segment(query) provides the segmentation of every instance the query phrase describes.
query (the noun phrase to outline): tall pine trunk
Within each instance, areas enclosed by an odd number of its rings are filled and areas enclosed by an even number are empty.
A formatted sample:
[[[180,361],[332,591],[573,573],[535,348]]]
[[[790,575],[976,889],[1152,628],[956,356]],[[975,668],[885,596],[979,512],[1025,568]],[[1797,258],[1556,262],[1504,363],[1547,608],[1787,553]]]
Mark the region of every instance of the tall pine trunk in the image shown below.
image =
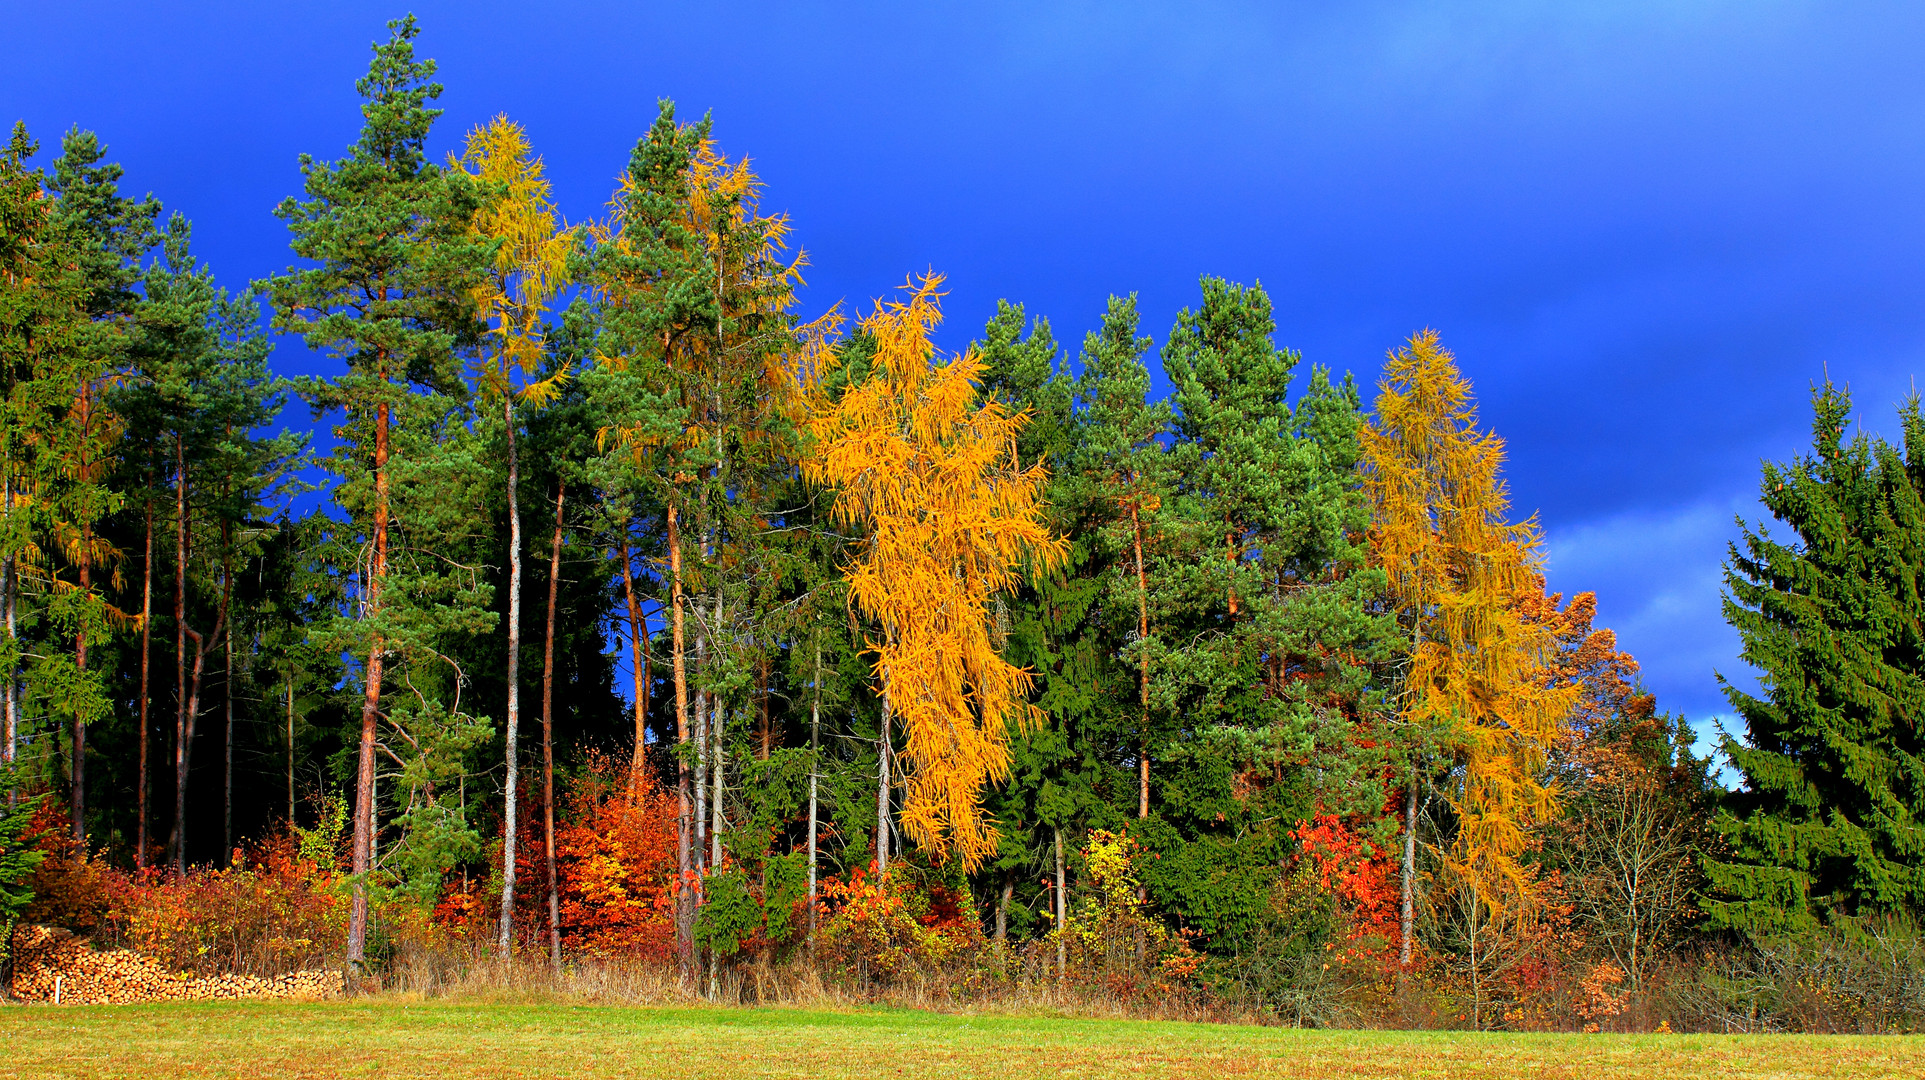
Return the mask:
[[[169,840],[170,857],[176,877],[184,873],[186,782],[191,759],[194,719],[189,700],[187,654],[186,587],[189,531],[188,527],[187,480],[183,440],[176,435],[176,553],[174,619],[176,630],[176,668],[177,682],[174,769],[173,813]]]
[[[296,818],[295,775],[295,729],[294,678],[291,669],[286,676],[286,721],[287,749],[286,766],[287,822],[290,829],[294,826]]]
[[[375,804],[375,756],[384,665],[384,643],[378,634],[370,635],[358,749],[357,788],[352,847],[352,897],[345,959],[351,970],[358,973],[365,963],[365,941],[370,907],[366,879],[372,868]],[[373,523],[373,551],[364,590],[366,606],[370,613],[378,612],[388,557],[389,478],[388,467],[391,446],[390,405],[384,401],[376,406],[375,441],[375,499]]]
[[[675,895],[676,929],[676,950],[684,983],[690,982],[694,976],[692,835],[693,829],[689,763],[685,752],[690,738],[686,664],[681,542],[677,508],[671,504],[666,510],[666,538],[671,586],[672,671],[675,696],[678,751],[677,757],[678,885]]]
[[[1139,777],[1139,819],[1146,819],[1149,814],[1150,782],[1150,763],[1148,750],[1150,726],[1149,701],[1149,659],[1146,645],[1149,632],[1147,601],[1147,581],[1143,552],[1143,532],[1138,508],[1133,502],[1130,509],[1133,534],[1135,569],[1138,587],[1139,625],[1139,642],[1144,649],[1139,656],[1139,692],[1140,714],[1138,769]]]
[[[86,805],[85,757],[87,729],[84,710],[76,702],[70,732],[71,834],[80,851],[85,853],[86,833],[85,817]],[[78,413],[81,437],[79,474],[83,482],[92,480],[92,463],[87,459],[92,417],[92,381],[84,378],[79,387]],[[84,604],[91,591],[93,525],[91,513],[83,515],[78,564],[78,588]],[[85,615],[75,637],[75,661],[79,680],[85,684],[89,648]]]
[[[232,848],[233,775],[234,724],[233,705],[233,635],[230,629],[222,639],[224,655],[223,697],[224,701],[223,796],[223,844],[220,861],[223,866],[231,865]],[[230,611],[232,593],[231,538],[228,525],[224,520],[221,527],[223,554],[223,589],[222,608],[224,612]]]
[[[563,534],[565,485],[558,481],[548,586],[544,655],[542,706],[544,844],[547,875],[550,952],[551,963],[558,972],[561,965],[557,863],[555,849],[553,764],[553,687],[555,671],[554,649]]]
[[[630,631],[634,702],[634,748],[630,764],[629,799],[631,803],[641,794],[646,782],[646,717],[652,669],[647,653],[644,622],[634,584],[632,570],[632,556],[625,524],[620,547],[625,602]]]
[[[148,864],[150,777],[149,748],[150,737],[149,724],[153,566],[153,502],[150,494],[145,506],[143,574],[143,593],[138,715],[138,770],[136,868],[144,871]],[[151,493],[152,481],[150,472],[149,489]]]
[[[11,766],[16,759],[18,734],[18,664],[10,661],[0,673],[0,708],[4,713],[4,745],[0,747],[0,760]],[[18,649],[15,595],[16,593],[16,555],[9,553],[0,567],[0,618],[4,618],[5,630],[10,648]],[[10,458],[3,465],[5,472],[0,478],[4,491],[0,496],[0,507],[10,524],[14,508],[14,490],[11,483],[12,465]],[[15,806],[16,790],[10,781],[7,797],[9,811]]]
[[[503,850],[503,886],[497,950],[504,959],[512,954],[517,862],[519,674],[522,555],[521,529],[518,507],[518,449],[511,396],[504,394],[503,414],[507,441],[507,500],[509,524],[509,586],[507,624],[505,758],[505,816]]]

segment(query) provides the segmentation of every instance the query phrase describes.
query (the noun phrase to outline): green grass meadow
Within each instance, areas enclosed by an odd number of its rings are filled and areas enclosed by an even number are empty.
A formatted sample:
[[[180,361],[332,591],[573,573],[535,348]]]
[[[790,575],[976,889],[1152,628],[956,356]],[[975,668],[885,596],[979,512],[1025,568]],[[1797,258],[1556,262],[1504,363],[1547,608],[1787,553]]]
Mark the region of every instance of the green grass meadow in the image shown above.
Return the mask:
[[[1742,1077],[1918,1078],[1925,1075],[1925,1037],[1493,1034],[1437,1032],[1326,1031],[1005,1015],[978,1016],[887,1010],[824,1011],[781,1008],[631,1008],[545,1004],[408,1003],[375,1001],[321,1004],[241,1003],[115,1007],[20,1007],[0,1009],[0,1077],[436,1077],[440,1078],[631,1077],[701,1078],[960,1077],[1331,1077],[1549,1078]]]

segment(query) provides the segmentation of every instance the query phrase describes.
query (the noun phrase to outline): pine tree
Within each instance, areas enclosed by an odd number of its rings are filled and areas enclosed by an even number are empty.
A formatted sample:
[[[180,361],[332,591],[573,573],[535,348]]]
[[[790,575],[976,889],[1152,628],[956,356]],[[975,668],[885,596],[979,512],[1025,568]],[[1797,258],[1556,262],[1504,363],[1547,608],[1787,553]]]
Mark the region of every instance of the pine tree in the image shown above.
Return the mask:
[[[485,593],[471,568],[436,561],[466,526],[448,520],[473,501],[450,501],[440,484],[463,484],[466,463],[448,441],[459,439],[460,350],[482,336],[473,301],[495,256],[495,246],[470,231],[484,194],[459,170],[443,171],[427,160],[424,144],[439,110],[428,107],[441,94],[433,62],[415,60],[416,24],[412,16],[389,24],[390,38],[376,46],[368,74],[357,84],[366,123],[346,158],[329,164],[302,156],[305,201],[289,198],[276,211],[292,231],[294,253],[310,263],[271,281],[277,330],[300,331],[310,347],[345,360],[347,373],[329,382],[309,381],[303,390],[315,409],[344,409],[340,449],[327,463],[343,480],[336,497],[360,534],[345,565],[358,568],[357,618],[341,634],[364,664],[353,839],[354,898],[348,937],[348,964],[363,963],[375,819],[376,746],[389,667],[411,655],[432,661],[436,634],[479,625]],[[453,751],[472,738],[470,720],[448,704],[434,703],[420,721],[447,732]],[[397,565],[397,553],[417,557],[414,567]],[[403,586],[392,580],[399,572],[413,579]],[[413,513],[396,514],[401,499]]]
[[[1745,725],[1743,740],[1726,736],[1721,748],[1745,778],[1715,822],[1730,846],[1730,858],[1705,862],[1716,893],[1706,904],[1713,924],[1754,934],[1808,930],[1821,916],[1925,910],[1925,745],[1915,720],[1925,709],[1925,420],[1915,398],[1901,410],[1902,446],[1861,434],[1846,439],[1852,404],[1848,393],[1828,384],[1813,393],[1812,453],[1762,468],[1761,501],[1791,535],[1776,538],[1762,525],[1746,525],[1727,562],[1725,617],[1740,633],[1743,659],[1760,672],[1761,696],[1727,684],[1724,691]]]
[[[1092,497],[1106,504],[1110,550],[1127,554],[1110,590],[1111,597],[1128,596],[1119,609],[1135,608],[1134,639],[1125,649],[1132,654],[1138,677],[1138,818],[1148,818],[1150,811],[1151,767],[1150,746],[1155,734],[1150,711],[1152,658],[1164,648],[1149,619],[1150,596],[1146,552],[1155,548],[1160,513],[1170,484],[1162,441],[1173,419],[1168,403],[1151,400],[1151,377],[1143,359],[1153,339],[1137,336],[1139,320],[1134,294],[1127,298],[1111,297],[1100,329],[1087,337],[1082,351],[1083,369],[1076,386],[1082,419],[1076,471],[1093,483]]]
[[[84,316],[64,373],[72,397],[44,446],[51,468],[44,474],[40,497],[54,521],[53,539],[73,578],[49,590],[48,616],[72,638],[71,659],[48,657],[41,665],[52,712],[65,715],[69,756],[69,821],[75,842],[86,842],[86,751],[88,727],[111,714],[99,669],[89,671],[89,654],[127,614],[111,606],[95,572],[118,562],[120,554],[100,533],[100,524],[119,508],[121,496],[106,482],[122,424],[109,408],[108,392],[124,376],[127,326],[138,299],[133,287],[141,274],[140,260],[157,240],[153,222],[161,207],[151,198],[137,202],[118,193],[121,166],[103,163],[104,149],[93,134],[75,128],[66,133],[46,189],[57,197],[50,224],[61,236],[80,280],[80,308]],[[62,576],[51,561],[48,575],[58,581]],[[49,370],[42,377],[61,378]]]
[[[271,344],[259,327],[260,309],[253,289],[231,297],[190,253],[191,226],[177,214],[168,223],[161,262],[148,270],[130,342],[134,376],[113,398],[131,428],[121,472],[127,483],[145,485],[143,603],[151,619],[155,503],[169,503],[173,519],[173,611],[177,690],[173,766],[173,823],[168,844],[177,873],[187,866],[186,805],[207,658],[219,647],[231,658],[235,558],[253,546],[264,515],[261,504],[306,442],[295,435],[263,436],[259,431],[281,413],[287,385],[267,372]],[[232,723],[224,724],[223,787],[231,792]],[[233,672],[224,672],[227,700],[233,700]],[[231,797],[224,797],[223,820],[231,822]],[[231,852],[231,837],[222,837],[221,857]]]

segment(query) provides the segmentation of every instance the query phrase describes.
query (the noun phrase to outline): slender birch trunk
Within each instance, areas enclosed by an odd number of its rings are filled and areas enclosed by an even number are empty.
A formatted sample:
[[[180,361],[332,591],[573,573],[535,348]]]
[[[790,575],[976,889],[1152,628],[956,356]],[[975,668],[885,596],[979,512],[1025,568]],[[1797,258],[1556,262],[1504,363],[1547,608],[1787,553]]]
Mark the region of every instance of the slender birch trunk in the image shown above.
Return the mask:
[[[512,956],[518,845],[517,833],[520,616],[522,574],[521,531],[518,507],[518,450],[512,396],[503,394],[503,410],[508,472],[506,489],[509,524],[509,568],[507,623],[505,757],[505,815],[503,853],[503,881],[497,951],[504,958]]]
[[[818,806],[821,655],[819,633],[815,640],[813,690],[810,735],[810,772],[808,818],[808,899],[809,903],[808,928],[810,948],[813,954],[817,920],[818,880]]]
[[[1065,972],[1067,957],[1066,928],[1067,922],[1066,883],[1066,862],[1061,826],[1053,826],[1055,857],[1055,919],[1057,935],[1057,972],[1059,979]]]
[[[1412,961],[1413,947],[1415,874],[1415,835],[1417,811],[1417,780],[1414,768],[1407,786],[1403,854],[1401,873],[1401,915],[1399,960],[1400,968],[1407,969]]]
[[[887,671],[885,671],[878,748],[878,783],[876,835],[877,869],[879,877],[887,872],[890,850],[890,808],[892,741],[892,710]]]
[[[563,530],[565,485],[558,482],[548,584],[547,614],[544,649],[543,698],[542,702],[544,842],[548,883],[548,909],[551,965],[559,972],[561,964],[559,929],[558,881],[555,848],[553,774],[553,687],[555,670],[554,649]]]

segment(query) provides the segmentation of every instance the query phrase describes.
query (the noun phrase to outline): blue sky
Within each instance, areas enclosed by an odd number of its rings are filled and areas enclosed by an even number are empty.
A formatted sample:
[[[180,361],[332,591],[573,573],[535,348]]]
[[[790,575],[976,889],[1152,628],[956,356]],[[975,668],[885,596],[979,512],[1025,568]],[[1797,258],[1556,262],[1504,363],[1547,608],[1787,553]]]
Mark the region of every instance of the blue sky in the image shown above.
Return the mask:
[[[950,275],[946,344],[961,346],[1004,296],[1052,319],[1059,341],[1078,342],[1112,292],[1136,291],[1158,342],[1204,272],[1265,284],[1277,306],[1279,343],[1371,382],[1384,352],[1417,328],[1436,327],[1477,387],[1486,421],[1509,441],[1515,505],[1541,514],[1554,589],[1591,589],[1663,704],[1705,723],[1724,709],[1712,672],[1743,673],[1718,609],[1720,564],[1735,514],[1754,518],[1757,465],[1805,444],[1809,385],[1828,374],[1853,388],[1869,429],[1887,431],[1914,378],[1925,320],[1925,64],[1925,7],[1893,3],[1672,3],[868,4],[415,4],[447,92],[438,150],[499,111],[527,126],[571,219],[594,216],[662,95],[691,117],[712,110],[724,152],[751,156],[812,262],[806,305],[867,301],[929,266]],[[195,220],[199,253],[234,284],[287,266],[286,233],[269,211],[297,187],[296,155],[339,156],[359,127],[353,86],[385,21],[406,8],[346,1],[326,4],[42,4],[12,12],[0,102],[50,146],[70,123],[98,130],[129,180]],[[296,347],[281,354],[284,370],[314,369]]]

